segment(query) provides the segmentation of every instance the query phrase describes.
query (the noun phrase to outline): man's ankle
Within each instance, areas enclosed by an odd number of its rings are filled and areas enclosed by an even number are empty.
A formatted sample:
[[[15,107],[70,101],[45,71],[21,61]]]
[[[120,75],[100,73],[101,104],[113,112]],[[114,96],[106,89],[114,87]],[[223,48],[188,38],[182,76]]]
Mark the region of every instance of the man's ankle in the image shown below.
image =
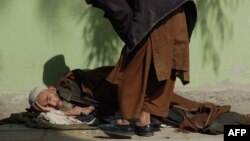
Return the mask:
[[[151,123],[150,120],[150,114],[148,112],[142,111],[141,115],[139,119],[136,123],[136,126],[142,126],[149,125]]]

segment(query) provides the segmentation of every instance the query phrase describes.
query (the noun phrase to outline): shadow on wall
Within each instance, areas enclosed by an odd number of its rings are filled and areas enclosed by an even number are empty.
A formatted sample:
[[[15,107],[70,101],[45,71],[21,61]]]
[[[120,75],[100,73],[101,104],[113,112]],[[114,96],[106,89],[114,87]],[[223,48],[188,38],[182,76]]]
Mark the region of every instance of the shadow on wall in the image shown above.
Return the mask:
[[[233,12],[238,8],[239,4],[245,1],[246,0],[230,0],[232,1],[226,0],[197,0],[196,2],[198,10],[198,19],[196,29],[195,29],[197,34],[198,32],[202,39],[203,54],[202,63],[203,67],[205,67],[211,64],[216,75],[217,74],[220,66],[220,51],[227,41],[231,40],[234,34],[233,31],[233,27],[232,20],[229,16],[231,15],[227,13],[225,13],[226,11]]]
[[[46,86],[51,86],[56,84],[56,83],[59,79],[60,78],[66,73],[70,71],[70,68],[65,64],[65,60],[63,55],[59,55],[55,56],[48,60],[44,65],[43,77],[43,81]]]
[[[114,65],[117,60],[120,51],[122,47],[122,43],[120,39],[114,31],[109,21],[103,17],[103,12],[99,10],[92,7],[88,8],[81,17],[81,19],[84,19],[88,23],[84,26],[83,31],[83,39],[86,44],[89,48],[90,49],[90,53],[88,54],[88,58],[87,62],[88,62],[87,66],[90,66],[93,61],[96,61],[98,66],[107,65]]]
[[[0,0],[0,19],[4,14],[4,13],[8,12],[5,10],[9,8],[7,7],[11,4],[9,3],[13,1],[7,0]]]
[[[83,55],[87,55],[87,60],[84,60],[84,62],[88,62],[87,64],[83,64],[87,67],[93,66],[112,65],[116,62],[121,48],[122,44],[120,40],[113,30],[109,22],[103,18],[103,12],[92,7],[87,5],[84,0],[40,0],[39,3],[38,14],[43,16],[47,22],[48,28],[52,28],[62,23],[57,18],[69,18],[73,16],[79,17],[79,20],[75,23],[76,25],[81,24],[85,21],[83,27],[83,32],[82,38],[85,44],[83,45],[84,50],[89,50],[88,54],[85,52],[83,52]],[[62,15],[61,10],[64,9],[68,9],[67,15]],[[58,29],[61,30],[63,29]]]
[[[1,11],[5,9],[7,4],[8,4],[9,0],[0,0],[0,12],[3,12]],[[0,14],[1,14],[2,13],[0,13]]]
[[[94,64],[94,66],[107,65],[113,65],[116,61],[120,51],[122,44],[119,38],[114,32],[110,24],[107,20],[103,18],[103,12],[90,6],[86,8],[86,4],[84,0],[39,0],[39,6],[38,11],[40,15],[43,15],[48,24],[46,25],[50,28],[59,24],[61,24],[59,18],[65,18],[68,16],[75,16],[80,17],[76,24],[81,24],[84,20],[86,24],[83,25],[83,33],[82,38],[85,44],[84,44],[83,48],[89,50],[88,55],[85,51],[82,55],[87,55],[87,58],[84,62],[88,62],[85,67],[88,67]],[[231,19],[227,11],[232,12],[236,10],[239,4],[246,0],[236,0],[232,1],[226,0],[196,0],[197,5],[198,9],[198,20],[197,25],[195,31],[200,35],[202,40],[203,56],[202,60],[203,67],[206,67],[212,65],[214,73],[217,74],[220,66],[220,51],[227,41],[229,41],[233,36],[233,27]],[[62,9],[68,9],[69,15],[60,15]],[[220,41],[218,44],[218,40]]]
[[[81,15],[83,12],[83,8],[82,8],[84,3],[82,2],[85,0],[38,0],[38,3],[37,14],[42,16],[47,23],[47,26],[51,28],[51,26],[55,26],[59,24],[61,24],[61,18],[69,18],[70,21],[72,17],[77,16],[81,16]],[[66,10],[66,14],[65,12]]]

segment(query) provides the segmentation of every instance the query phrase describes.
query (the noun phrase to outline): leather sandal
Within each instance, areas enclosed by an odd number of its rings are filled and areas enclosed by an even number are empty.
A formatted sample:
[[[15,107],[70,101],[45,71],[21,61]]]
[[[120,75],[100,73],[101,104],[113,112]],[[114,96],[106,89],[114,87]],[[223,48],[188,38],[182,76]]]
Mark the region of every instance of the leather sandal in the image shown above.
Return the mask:
[[[100,130],[101,130],[105,133],[109,135],[124,136],[126,137],[130,136],[135,135],[135,133],[134,128],[130,125],[122,125],[118,124],[116,120],[113,121],[109,124],[105,124],[99,125]]]
[[[137,136],[142,136],[149,137],[154,135],[154,130],[153,125],[149,124],[148,125],[142,126],[135,126],[137,125],[134,126],[135,134],[139,135]]]

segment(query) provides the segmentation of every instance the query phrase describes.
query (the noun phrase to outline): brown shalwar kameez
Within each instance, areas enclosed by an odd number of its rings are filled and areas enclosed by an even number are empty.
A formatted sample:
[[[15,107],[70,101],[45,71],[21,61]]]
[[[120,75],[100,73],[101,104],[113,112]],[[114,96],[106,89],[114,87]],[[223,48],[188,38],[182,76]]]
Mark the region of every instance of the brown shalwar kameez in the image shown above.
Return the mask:
[[[158,25],[138,47],[133,54],[127,55],[123,51],[119,60],[115,67],[107,78],[108,81],[115,84],[118,84],[118,100],[123,120],[124,119],[128,119],[139,118],[142,111],[159,116],[166,117],[168,113],[169,106],[173,95],[173,91],[175,83],[175,76],[179,77],[184,84],[189,83],[189,42],[185,14],[184,10],[180,8],[172,14],[169,18]]]

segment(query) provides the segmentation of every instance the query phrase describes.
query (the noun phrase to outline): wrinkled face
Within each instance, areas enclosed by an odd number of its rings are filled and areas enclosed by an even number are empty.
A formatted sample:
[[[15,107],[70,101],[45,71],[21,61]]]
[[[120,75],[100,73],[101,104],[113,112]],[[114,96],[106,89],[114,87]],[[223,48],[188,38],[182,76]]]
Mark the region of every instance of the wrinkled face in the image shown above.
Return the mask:
[[[49,90],[51,89],[45,89],[47,90],[43,90],[42,93],[41,91],[36,100],[41,106],[46,107],[50,107],[54,108],[58,110],[62,108],[63,107],[63,103],[59,98],[55,91]]]

